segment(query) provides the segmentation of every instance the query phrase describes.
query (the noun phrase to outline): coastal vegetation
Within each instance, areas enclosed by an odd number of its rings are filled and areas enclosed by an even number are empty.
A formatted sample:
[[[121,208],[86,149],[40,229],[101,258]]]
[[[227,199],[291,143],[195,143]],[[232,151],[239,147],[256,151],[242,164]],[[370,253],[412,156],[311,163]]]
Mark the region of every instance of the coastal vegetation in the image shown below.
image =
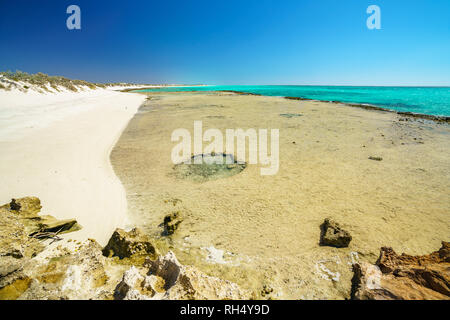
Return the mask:
[[[35,74],[31,74],[26,72],[18,71],[13,72],[11,71],[4,72],[0,72],[0,75],[5,79],[9,86],[2,84],[2,88],[10,89],[17,86],[16,84],[17,82],[28,83],[48,91],[48,86],[58,91],[60,86],[66,89],[74,92],[78,91],[77,86],[85,86],[91,89],[94,89],[98,87],[105,87],[105,84],[95,84],[87,81],[81,80],[74,80],[70,79],[60,76],[51,76],[44,73],[39,72]],[[26,86],[23,87],[27,90]]]
[[[136,86],[136,84],[128,83],[96,83],[83,80],[71,79],[62,76],[54,75],[50,75],[40,72],[33,74],[17,70],[18,71],[6,71],[0,72],[0,88],[5,90],[18,89],[22,91],[26,91],[30,89],[35,89],[38,91],[48,92],[53,91],[59,92],[62,90],[66,90],[74,92],[77,92],[81,89],[88,89],[95,90],[93,89],[121,86]]]

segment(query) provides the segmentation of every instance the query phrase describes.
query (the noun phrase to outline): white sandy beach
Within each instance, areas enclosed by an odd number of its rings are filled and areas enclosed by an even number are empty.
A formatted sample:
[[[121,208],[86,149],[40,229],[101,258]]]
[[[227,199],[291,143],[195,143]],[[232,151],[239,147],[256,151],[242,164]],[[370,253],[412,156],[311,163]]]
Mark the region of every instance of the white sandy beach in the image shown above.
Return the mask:
[[[112,169],[109,159],[110,152],[120,134],[145,98],[143,95],[103,89],[75,92],[48,93],[44,94],[31,91],[24,93],[17,90],[9,91],[0,90],[0,176],[2,182],[0,186],[0,203],[7,203],[13,198],[28,196],[38,196],[42,202],[42,214],[50,214],[60,219],[76,218],[83,228],[80,232],[70,233],[70,238],[80,240],[93,237],[101,244],[105,244],[116,227],[126,227],[127,206],[124,188]]]

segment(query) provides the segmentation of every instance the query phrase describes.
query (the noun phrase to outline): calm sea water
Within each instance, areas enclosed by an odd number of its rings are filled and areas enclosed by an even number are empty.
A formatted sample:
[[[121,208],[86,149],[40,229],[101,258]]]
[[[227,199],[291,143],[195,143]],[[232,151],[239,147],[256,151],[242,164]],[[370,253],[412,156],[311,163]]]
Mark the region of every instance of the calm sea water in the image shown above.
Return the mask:
[[[271,86],[215,86],[193,87],[177,87],[140,90],[144,91],[213,91],[230,90],[239,91],[270,96],[287,96],[304,98],[325,101],[337,101],[349,103],[367,104],[394,110],[443,116],[450,116],[450,87],[359,87],[337,86]]]

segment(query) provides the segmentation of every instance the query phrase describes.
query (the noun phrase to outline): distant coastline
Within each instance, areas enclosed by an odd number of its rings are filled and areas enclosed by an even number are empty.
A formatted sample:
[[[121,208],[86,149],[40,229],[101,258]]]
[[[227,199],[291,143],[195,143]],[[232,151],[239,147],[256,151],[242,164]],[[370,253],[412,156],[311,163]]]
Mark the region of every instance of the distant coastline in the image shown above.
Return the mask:
[[[340,100],[315,99],[302,96],[290,96],[280,95],[279,97],[292,100],[298,100],[311,101],[326,102],[346,105],[348,106],[361,108],[370,110],[386,112],[392,112],[407,117],[430,120],[440,123],[450,123],[450,116],[408,111],[404,111],[368,103],[356,103]],[[167,87],[161,88],[146,88],[132,89],[126,90],[132,92],[146,92],[150,91],[172,92],[183,92],[190,91],[194,92],[199,91],[206,92],[204,91],[219,92],[228,92],[245,95],[266,96],[274,96],[270,94],[255,93],[250,90],[246,91],[236,90],[198,90],[198,88],[191,90],[185,90],[187,88],[196,87],[213,87],[215,86],[202,85],[197,86],[174,86],[169,89],[180,88],[185,88],[185,89],[170,91]],[[448,88],[446,87],[394,87],[397,88]],[[348,87],[361,88],[355,86],[334,86],[337,87]],[[375,86],[372,88],[379,88],[381,87]],[[383,87],[386,88],[395,88],[393,87]],[[319,87],[317,86],[308,86],[311,87]],[[331,86],[323,86],[327,88]],[[369,88],[368,86],[363,88]]]

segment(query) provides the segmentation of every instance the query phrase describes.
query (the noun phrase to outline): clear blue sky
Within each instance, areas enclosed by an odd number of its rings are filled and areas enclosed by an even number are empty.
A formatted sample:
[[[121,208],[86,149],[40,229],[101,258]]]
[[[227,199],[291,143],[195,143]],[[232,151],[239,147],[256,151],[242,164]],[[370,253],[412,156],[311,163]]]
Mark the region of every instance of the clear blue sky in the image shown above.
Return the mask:
[[[125,81],[155,83],[263,84],[410,85],[450,85],[450,0],[285,0],[272,1],[258,0],[157,1],[147,0],[116,1],[86,0],[42,0],[38,1],[20,0],[9,1],[0,0],[0,69],[47,73],[99,82]],[[81,30],[71,31],[66,28],[66,8],[73,3],[79,5],[82,13]],[[382,30],[369,30],[366,26],[366,9],[371,3],[381,7]]]

